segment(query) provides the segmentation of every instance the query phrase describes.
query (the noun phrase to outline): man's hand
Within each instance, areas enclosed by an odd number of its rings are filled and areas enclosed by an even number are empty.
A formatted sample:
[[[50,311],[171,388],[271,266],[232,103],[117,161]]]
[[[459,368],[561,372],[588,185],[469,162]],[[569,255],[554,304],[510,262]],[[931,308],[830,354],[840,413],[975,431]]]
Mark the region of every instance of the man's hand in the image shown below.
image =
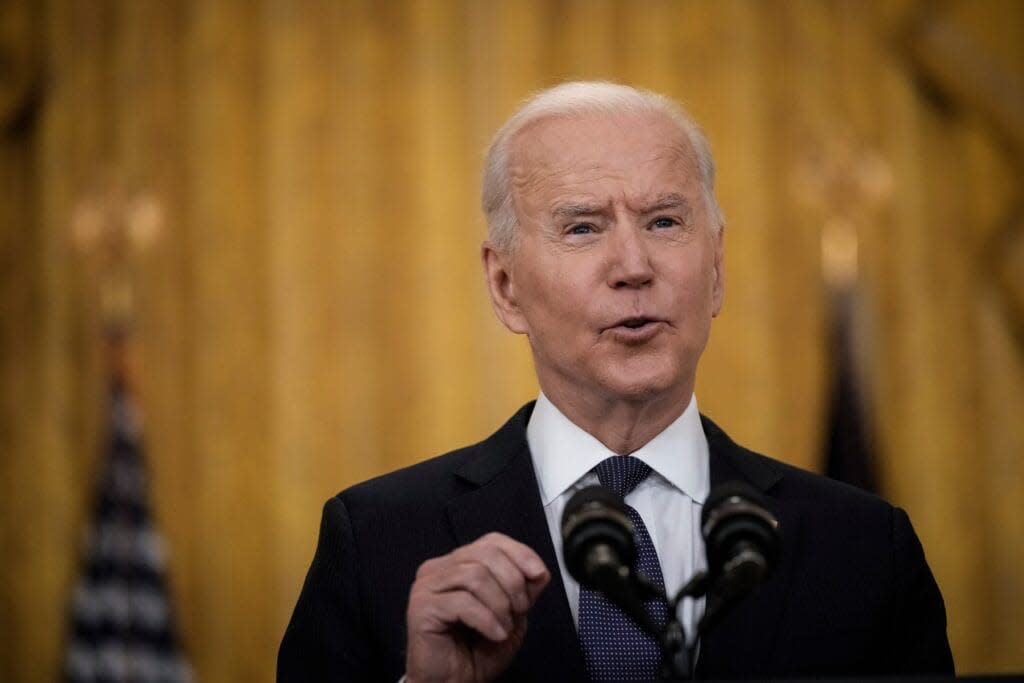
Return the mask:
[[[542,560],[531,548],[499,533],[491,533],[446,555],[426,561],[419,568],[411,590],[407,614],[408,644],[406,663],[406,680],[410,683],[429,681],[481,682],[493,679],[505,670],[525,638],[528,612],[549,580],[550,575]]]

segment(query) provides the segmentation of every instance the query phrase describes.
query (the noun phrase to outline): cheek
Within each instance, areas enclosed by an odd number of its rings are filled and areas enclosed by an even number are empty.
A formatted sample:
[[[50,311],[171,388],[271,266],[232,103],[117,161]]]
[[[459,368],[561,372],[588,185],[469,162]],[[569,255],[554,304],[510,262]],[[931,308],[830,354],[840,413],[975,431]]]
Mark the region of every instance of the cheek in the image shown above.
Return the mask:
[[[676,308],[685,312],[688,316],[713,317],[715,305],[714,269],[703,269],[699,264],[694,264],[692,269],[678,271],[671,279]]]
[[[535,293],[534,300],[537,315],[545,318],[549,327],[568,327],[574,321],[582,317],[587,307],[587,303],[580,295],[580,291],[564,279],[552,279],[541,289]]]
[[[557,259],[538,259],[538,265],[530,274],[529,296],[533,304],[544,313],[561,316],[580,315],[588,300],[593,295],[594,289],[589,283],[586,276],[588,269],[581,264],[569,264]]]
[[[592,312],[599,302],[594,301],[593,289],[584,286],[567,275],[550,273],[543,281],[535,280],[531,283],[530,291],[524,299],[522,310],[530,328],[529,333],[532,338],[543,343],[545,347],[566,348],[570,347],[591,329]]]

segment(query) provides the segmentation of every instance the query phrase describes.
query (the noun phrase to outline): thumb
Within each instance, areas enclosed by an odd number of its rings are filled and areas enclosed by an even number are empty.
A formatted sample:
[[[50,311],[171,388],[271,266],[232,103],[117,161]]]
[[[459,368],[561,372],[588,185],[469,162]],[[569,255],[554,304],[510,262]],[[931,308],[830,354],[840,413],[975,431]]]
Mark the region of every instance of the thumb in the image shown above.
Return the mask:
[[[527,593],[531,607],[536,600],[550,582],[550,574],[546,569],[542,574],[532,579],[528,579],[526,587]]]

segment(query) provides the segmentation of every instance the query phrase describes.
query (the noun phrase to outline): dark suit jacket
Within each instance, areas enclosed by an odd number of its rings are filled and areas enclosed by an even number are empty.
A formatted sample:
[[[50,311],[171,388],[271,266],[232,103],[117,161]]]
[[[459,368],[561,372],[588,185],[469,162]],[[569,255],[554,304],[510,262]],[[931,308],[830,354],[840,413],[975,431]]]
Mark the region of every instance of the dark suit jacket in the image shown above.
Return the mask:
[[[524,432],[533,406],[529,403],[486,441],[349,488],[325,504],[317,550],[281,646],[278,662],[278,682],[376,680],[394,683],[404,674],[405,621],[408,593],[419,564],[493,531],[502,532],[534,548],[550,569],[553,578],[532,609],[525,641],[503,680],[586,681],[586,671],[543,510]],[[702,642],[696,676],[705,678],[953,672],[943,601],[906,514],[875,496],[761,456],[736,445],[706,417],[703,423],[709,442],[711,484],[740,478],[760,489],[780,523],[784,549],[778,566],[767,582],[730,612]]]

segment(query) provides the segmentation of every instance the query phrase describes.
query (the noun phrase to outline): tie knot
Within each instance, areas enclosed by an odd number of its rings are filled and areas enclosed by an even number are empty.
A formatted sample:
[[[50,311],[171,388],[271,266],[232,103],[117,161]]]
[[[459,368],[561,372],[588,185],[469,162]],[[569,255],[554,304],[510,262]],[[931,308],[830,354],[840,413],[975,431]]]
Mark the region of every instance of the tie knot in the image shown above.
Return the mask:
[[[597,465],[594,469],[598,476],[600,483],[622,497],[627,495],[650,474],[651,468],[641,460],[635,457],[626,455],[617,455],[606,459]]]

